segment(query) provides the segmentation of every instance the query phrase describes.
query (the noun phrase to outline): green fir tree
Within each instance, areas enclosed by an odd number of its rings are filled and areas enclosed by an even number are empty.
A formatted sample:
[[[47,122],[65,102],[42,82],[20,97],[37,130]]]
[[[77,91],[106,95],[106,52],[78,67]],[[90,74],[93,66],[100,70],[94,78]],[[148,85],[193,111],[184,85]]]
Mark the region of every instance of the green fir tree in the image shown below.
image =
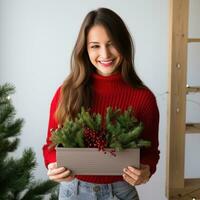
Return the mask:
[[[25,149],[21,158],[17,159],[10,156],[9,157],[9,153],[13,153],[17,148],[19,144],[19,140],[18,136],[20,135],[23,124],[23,120],[14,118],[16,114],[14,107],[10,99],[10,95],[14,93],[14,87],[9,84],[5,84],[0,87],[0,186],[0,200],[40,200],[45,199],[45,195],[49,195],[49,199],[53,200],[57,199],[56,192],[56,187],[57,183],[48,180],[44,181],[36,181],[33,176],[33,171],[36,166],[36,161],[35,154],[31,148]],[[51,191],[52,195],[50,196]]]

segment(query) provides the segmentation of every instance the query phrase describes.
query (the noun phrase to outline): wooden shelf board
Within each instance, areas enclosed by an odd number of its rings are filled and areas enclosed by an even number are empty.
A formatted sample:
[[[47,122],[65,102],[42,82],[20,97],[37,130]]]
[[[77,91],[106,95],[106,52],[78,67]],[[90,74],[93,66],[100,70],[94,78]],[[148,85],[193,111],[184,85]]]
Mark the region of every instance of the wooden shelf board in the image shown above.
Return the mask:
[[[186,88],[186,92],[189,93],[196,93],[200,92],[200,86],[187,86]]]
[[[169,200],[190,200],[191,197],[191,200],[192,200],[192,197],[199,198],[200,194],[200,178],[194,179],[185,179],[184,181],[185,185],[184,183],[184,188],[174,188],[172,192],[171,190],[171,194],[173,194],[174,195],[170,197]]]
[[[195,42],[200,42],[200,38],[188,38],[187,42],[188,40],[188,43]]]
[[[186,133],[188,134],[190,134],[193,133],[191,134],[195,133],[200,134],[200,123],[186,123]]]

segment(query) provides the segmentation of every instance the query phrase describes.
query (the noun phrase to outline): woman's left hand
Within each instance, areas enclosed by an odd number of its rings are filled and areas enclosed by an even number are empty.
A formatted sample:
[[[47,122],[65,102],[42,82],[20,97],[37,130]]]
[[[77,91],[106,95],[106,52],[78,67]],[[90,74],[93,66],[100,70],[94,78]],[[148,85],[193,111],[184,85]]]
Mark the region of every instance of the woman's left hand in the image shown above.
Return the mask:
[[[141,165],[140,169],[139,169],[129,166],[128,167],[123,169],[123,176],[124,180],[130,184],[135,186],[136,185],[144,184],[145,183],[149,180],[150,174],[150,169],[149,165],[145,165],[141,164]]]

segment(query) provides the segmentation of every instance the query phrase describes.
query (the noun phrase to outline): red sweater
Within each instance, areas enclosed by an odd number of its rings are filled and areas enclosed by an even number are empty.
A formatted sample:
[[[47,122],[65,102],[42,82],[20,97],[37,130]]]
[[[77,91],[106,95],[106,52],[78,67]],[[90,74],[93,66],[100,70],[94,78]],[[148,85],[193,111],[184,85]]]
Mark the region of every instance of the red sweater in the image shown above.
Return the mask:
[[[92,100],[91,111],[96,113],[100,113],[101,115],[105,115],[106,109],[108,106],[112,106],[114,108],[121,108],[122,111],[126,109],[130,106],[134,109],[134,114],[138,120],[144,122],[144,130],[141,137],[151,141],[151,147],[146,149],[141,150],[140,162],[143,164],[147,164],[150,166],[151,176],[156,170],[156,166],[159,160],[158,137],[159,113],[155,97],[149,89],[145,88],[134,88],[124,82],[120,73],[116,74],[106,77],[94,73],[91,77],[92,81]],[[48,127],[46,144],[43,147],[43,154],[46,167],[50,162],[56,162],[56,154],[55,149],[51,150],[48,149],[48,145],[52,142],[49,139],[51,134],[49,130],[57,128],[58,124],[54,116],[58,104],[60,93],[60,89],[59,87],[55,94],[51,103],[49,123]],[[111,183],[117,181],[123,180],[123,176],[89,176],[77,175],[76,177],[81,180],[89,182],[102,184],[105,183]]]

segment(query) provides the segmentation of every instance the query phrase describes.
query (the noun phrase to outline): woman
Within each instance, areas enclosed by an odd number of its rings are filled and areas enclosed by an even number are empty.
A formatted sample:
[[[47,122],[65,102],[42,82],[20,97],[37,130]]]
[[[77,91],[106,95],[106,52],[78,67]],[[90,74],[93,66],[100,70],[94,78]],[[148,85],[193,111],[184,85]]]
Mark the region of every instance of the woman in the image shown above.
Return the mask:
[[[43,147],[43,151],[45,163],[48,170],[48,175],[51,180],[61,182],[60,187],[59,200],[70,199],[81,199],[85,200],[94,199],[108,200],[112,199],[139,200],[135,185],[145,184],[156,170],[156,166],[159,159],[158,140],[158,134],[159,114],[155,97],[151,91],[146,87],[136,73],[134,67],[134,51],[132,39],[123,21],[116,13],[109,9],[105,8],[99,8],[88,13],[83,22],[71,57],[71,71],[61,87],[59,87],[55,94],[51,104],[50,115],[47,138],[47,142]],[[72,176],[69,169],[62,167],[57,167],[55,151],[49,148],[51,144],[50,138],[51,134],[50,130],[55,129],[69,119],[73,119],[80,110],[83,105],[86,109],[90,107],[91,112],[99,113],[104,116],[107,107],[110,106],[124,110],[131,106],[137,119],[144,123],[144,130],[142,134],[143,138],[151,141],[151,148],[141,150],[141,165],[139,169],[129,166],[122,170],[122,176],[86,176],[80,175]]]

